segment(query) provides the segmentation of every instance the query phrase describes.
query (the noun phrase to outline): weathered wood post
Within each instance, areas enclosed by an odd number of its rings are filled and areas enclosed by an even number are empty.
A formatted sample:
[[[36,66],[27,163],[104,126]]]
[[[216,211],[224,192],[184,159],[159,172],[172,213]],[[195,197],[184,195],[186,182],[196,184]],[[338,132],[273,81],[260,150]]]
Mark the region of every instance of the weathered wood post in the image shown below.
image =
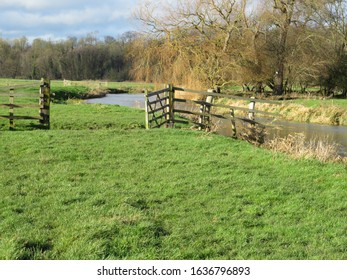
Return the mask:
[[[165,116],[166,124],[166,128],[172,128],[174,123],[174,110],[173,106],[174,98],[173,93],[174,95],[173,86],[172,84],[168,84],[167,85],[166,84],[167,92],[166,98],[167,96],[166,103],[166,118]]]
[[[206,131],[210,131],[211,129],[211,118],[210,113],[213,100],[214,99],[213,96],[207,96],[206,99],[205,109],[205,113],[209,114],[209,115],[205,117],[205,127]],[[214,89],[208,89],[207,92],[212,93],[216,93],[216,90]]]
[[[14,129],[14,89],[12,88],[10,89],[9,102],[9,129],[12,130]]]
[[[42,78],[41,80],[40,91],[40,102],[39,100],[40,108],[40,115],[41,119],[40,120],[40,124],[44,126],[48,129],[50,128],[50,81],[47,79]]]
[[[149,122],[148,105],[149,99],[148,95],[148,91],[146,88],[145,93],[145,123],[146,129],[149,129]]]
[[[236,136],[236,126],[235,115],[235,111],[234,109],[230,109],[231,123],[231,137],[236,138],[237,134]]]
[[[205,105],[203,104],[200,105],[199,113],[200,113],[198,121],[199,126],[198,130],[202,130],[203,124],[203,119],[204,119],[203,117]]]
[[[172,84],[170,84],[168,85],[169,91],[169,123],[169,127],[172,128],[174,127],[175,120],[174,111],[174,102],[175,92]]]
[[[201,104],[199,112],[200,112],[198,123],[199,123],[199,130],[202,130],[202,128],[205,128],[206,132],[210,130],[210,124],[211,120],[210,116],[207,116],[206,113],[208,114],[210,113],[211,105],[213,101],[213,96],[209,96],[209,94],[206,98],[204,103],[202,104]],[[213,93],[216,91],[213,89],[208,89],[207,92]]]
[[[250,112],[249,110],[248,117],[249,119],[254,121],[255,119],[255,111],[254,113],[255,107],[255,101],[251,101],[249,104],[249,108]],[[255,99],[255,97],[251,97],[251,99]]]

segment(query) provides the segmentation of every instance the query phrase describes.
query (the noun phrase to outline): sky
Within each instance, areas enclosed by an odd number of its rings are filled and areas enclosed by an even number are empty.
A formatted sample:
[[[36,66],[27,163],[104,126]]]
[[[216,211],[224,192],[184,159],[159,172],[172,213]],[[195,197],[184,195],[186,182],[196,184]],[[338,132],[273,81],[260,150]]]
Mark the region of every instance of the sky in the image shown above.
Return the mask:
[[[83,37],[91,33],[95,34],[99,38],[110,36],[116,37],[128,31],[132,31],[136,30],[136,21],[132,19],[132,12],[140,0],[102,0],[98,1],[94,0],[0,0],[0,38],[9,39],[20,38],[24,36],[30,41],[36,38],[40,38],[54,40],[63,40],[70,36]]]

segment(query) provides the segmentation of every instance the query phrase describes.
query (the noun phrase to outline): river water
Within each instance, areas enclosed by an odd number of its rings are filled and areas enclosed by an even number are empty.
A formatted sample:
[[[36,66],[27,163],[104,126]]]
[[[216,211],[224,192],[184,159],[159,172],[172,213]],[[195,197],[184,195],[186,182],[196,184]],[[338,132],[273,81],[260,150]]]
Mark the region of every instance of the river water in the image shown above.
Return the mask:
[[[144,94],[107,94],[106,96],[102,98],[89,99],[88,98],[87,103],[92,104],[100,104],[117,105],[136,108],[143,109],[145,108],[145,101]]]
[[[320,140],[329,143],[336,143],[339,147],[339,154],[342,156],[347,156],[347,126],[339,126],[323,125],[307,123],[302,123],[283,121],[272,122],[266,119],[260,119],[259,122],[262,123],[267,124],[266,128],[267,134],[266,139],[272,139],[276,137],[285,137],[291,134],[299,133],[305,135],[306,139]],[[142,109],[144,109],[144,94],[108,94],[106,97],[93,99],[88,100],[87,103],[92,104],[107,104],[124,106]],[[220,121],[218,125],[218,132],[223,135],[230,136],[232,132],[231,129],[230,120]]]

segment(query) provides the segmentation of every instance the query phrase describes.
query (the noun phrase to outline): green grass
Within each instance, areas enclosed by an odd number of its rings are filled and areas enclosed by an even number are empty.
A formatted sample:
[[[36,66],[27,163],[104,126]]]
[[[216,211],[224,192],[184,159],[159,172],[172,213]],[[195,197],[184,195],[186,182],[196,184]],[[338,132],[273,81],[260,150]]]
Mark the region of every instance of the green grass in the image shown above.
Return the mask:
[[[117,91],[122,91],[132,93],[138,93],[143,92],[146,90],[152,91],[155,90],[155,85],[152,83],[131,82],[130,82],[109,82],[108,81],[107,86],[111,91],[111,92],[116,90]],[[165,85],[164,84],[159,86],[160,88],[161,89],[165,87]]]
[[[306,160],[293,160],[286,156],[257,148],[243,142],[220,136],[181,129],[154,129],[147,132],[144,128],[144,111],[115,106],[73,104],[52,104],[52,130],[0,131],[0,229],[0,259],[347,259],[347,166],[342,164],[327,164]]]
[[[63,96],[70,98],[80,98],[91,92],[98,93],[98,92],[123,93],[138,93],[142,92],[146,90],[153,91],[155,87],[154,84],[149,83],[131,82],[118,82],[96,81],[67,81],[64,86],[64,81],[60,80],[53,80],[52,83],[52,92],[56,92],[58,95]]]

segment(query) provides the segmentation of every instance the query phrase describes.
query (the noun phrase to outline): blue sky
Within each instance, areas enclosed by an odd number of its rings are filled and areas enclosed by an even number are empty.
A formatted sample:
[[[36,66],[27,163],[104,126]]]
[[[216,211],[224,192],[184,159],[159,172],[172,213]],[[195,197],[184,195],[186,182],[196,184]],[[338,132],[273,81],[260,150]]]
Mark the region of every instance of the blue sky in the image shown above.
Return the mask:
[[[0,0],[0,38],[8,39],[19,38],[24,36],[31,40],[38,37],[46,39],[57,40],[64,39],[70,36],[82,37],[90,33],[96,32],[96,35],[101,38],[107,35],[115,37],[125,32],[129,31],[136,30],[136,23],[131,17],[132,12],[140,0],[102,0],[98,1],[92,0]]]

